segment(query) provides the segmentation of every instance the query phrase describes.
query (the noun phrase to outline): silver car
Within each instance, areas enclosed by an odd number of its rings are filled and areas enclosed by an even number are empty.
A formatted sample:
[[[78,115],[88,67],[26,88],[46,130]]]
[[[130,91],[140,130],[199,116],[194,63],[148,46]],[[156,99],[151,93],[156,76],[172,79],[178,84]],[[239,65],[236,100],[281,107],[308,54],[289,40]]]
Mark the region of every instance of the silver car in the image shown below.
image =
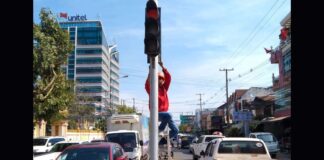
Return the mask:
[[[249,137],[251,138],[255,138],[263,140],[267,147],[269,151],[272,158],[275,158],[277,154],[280,150],[279,144],[277,139],[276,138],[272,133],[268,132],[253,132],[255,133],[250,133]]]

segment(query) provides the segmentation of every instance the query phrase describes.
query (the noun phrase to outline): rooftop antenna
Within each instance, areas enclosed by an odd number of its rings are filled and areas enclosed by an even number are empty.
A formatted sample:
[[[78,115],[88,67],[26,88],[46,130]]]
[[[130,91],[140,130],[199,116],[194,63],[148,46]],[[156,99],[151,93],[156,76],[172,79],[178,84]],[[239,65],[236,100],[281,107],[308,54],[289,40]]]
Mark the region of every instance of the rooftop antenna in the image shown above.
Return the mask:
[[[113,44],[116,44],[116,40],[117,39],[113,38]]]
[[[100,20],[100,14],[97,14],[97,19]]]

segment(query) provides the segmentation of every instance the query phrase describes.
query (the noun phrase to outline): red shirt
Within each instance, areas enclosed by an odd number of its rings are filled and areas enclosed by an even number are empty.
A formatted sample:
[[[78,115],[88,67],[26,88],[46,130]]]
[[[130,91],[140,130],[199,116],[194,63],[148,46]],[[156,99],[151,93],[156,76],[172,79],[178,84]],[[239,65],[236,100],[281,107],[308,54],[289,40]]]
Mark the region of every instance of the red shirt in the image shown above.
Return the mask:
[[[167,92],[169,88],[171,80],[171,76],[167,69],[163,68],[162,70],[164,74],[165,78],[165,80],[164,84],[158,87],[158,112],[167,112],[169,107],[169,102]],[[146,81],[145,86],[146,91],[150,96],[150,87],[149,76]],[[150,109],[150,106],[149,107]]]

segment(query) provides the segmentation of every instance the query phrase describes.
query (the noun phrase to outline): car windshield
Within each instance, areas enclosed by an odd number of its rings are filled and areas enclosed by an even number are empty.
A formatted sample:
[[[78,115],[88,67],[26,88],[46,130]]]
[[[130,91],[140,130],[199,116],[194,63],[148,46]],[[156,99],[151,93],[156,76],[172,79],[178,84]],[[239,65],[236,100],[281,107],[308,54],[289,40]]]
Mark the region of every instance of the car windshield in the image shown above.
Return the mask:
[[[206,137],[205,142],[209,142],[214,139],[221,138],[219,137]]]
[[[257,138],[260,139],[261,139],[265,142],[276,142],[277,141],[274,136],[273,136],[270,134],[263,134],[261,135],[257,135]]]
[[[91,140],[91,143],[96,142],[105,142],[105,140],[101,140],[97,139],[99,140]]]
[[[58,143],[57,145],[56,143],[50,151],[51,152],[61,152],[66,148],[69,146],[76,144],[79,144],[77,143]]]
[[[47,140],[48,139],[34,139],[33,141],[33,145],[36,146],[42,146],[46,144]]]
[[[62,153],[57,159],[58,160],[109,160],[109,149],[105,148],[80,148],[78,149],[68,149],[63,152]]]
[[[242,153],[255,154],[266,154],[266,150],[264,145],[260,142],[256,141],[222,141],[220,144],[218,151],[218,153],[229,154],[238,154]]]
[[[135,133],[114,133],[112,134],[108,134],[107,136],[107,140],[108,142],[112,142],[117,143],[121,145],[125,151],[126,152],[132,152],[133,150],[136,146],[136,140]]]
[[[181,139],[183,141],[190,141],[191,142],[192,141],[194,137],[188,136],[182,136]]]

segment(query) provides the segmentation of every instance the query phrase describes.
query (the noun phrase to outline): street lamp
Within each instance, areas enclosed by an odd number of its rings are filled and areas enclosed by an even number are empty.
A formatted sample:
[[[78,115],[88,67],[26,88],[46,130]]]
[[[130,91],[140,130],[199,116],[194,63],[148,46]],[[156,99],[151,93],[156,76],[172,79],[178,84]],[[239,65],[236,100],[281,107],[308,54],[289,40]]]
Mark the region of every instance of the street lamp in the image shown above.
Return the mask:
[[[112,103],[112,90],[105,90],[105,98],[108,99],[109,99],[109,105],[111,108],[111,113],[112,115],[115,111]],[[114,80],[116,80],[129,77],[129,75],[126,75],[119,77]],[[108,94],[109,92],[109,98],[108,96],[107,92]]]

